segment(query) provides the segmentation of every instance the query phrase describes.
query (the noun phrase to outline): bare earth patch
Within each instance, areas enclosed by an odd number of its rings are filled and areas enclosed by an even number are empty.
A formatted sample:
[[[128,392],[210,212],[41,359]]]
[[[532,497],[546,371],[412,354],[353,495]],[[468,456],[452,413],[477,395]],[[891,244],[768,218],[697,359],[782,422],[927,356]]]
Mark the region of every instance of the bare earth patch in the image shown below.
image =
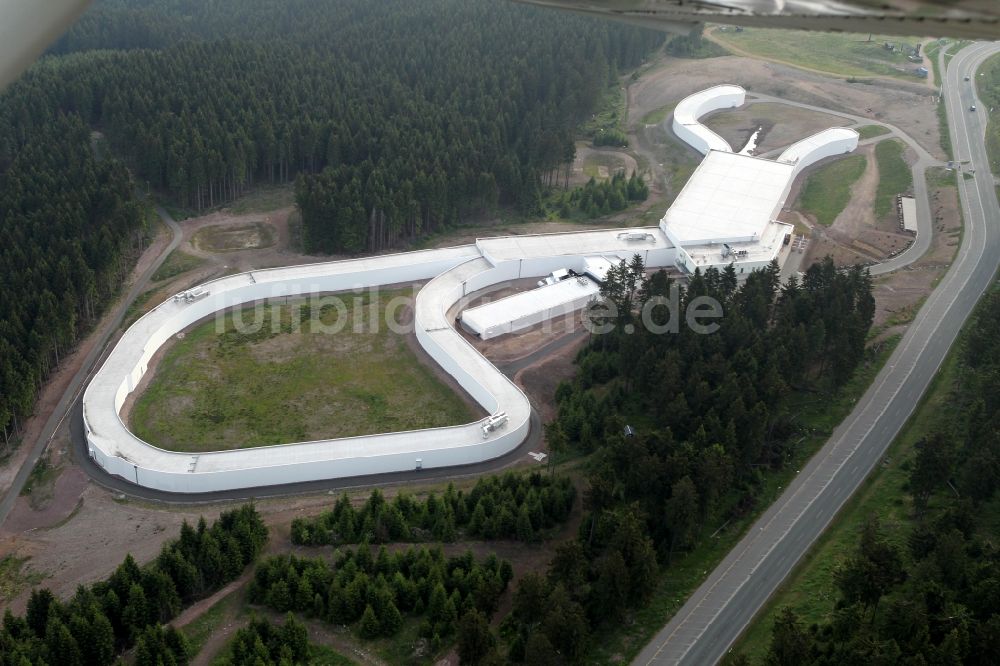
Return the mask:
[[[599,181],[608,179],[613,176],[615,171],[623,170],[627,176],[634,172],[638,172],[639,168],[635,157],[624,151],[608,147],[595,148],[587,142],[579,141],[576,144],[576,156],[573,163],[569,180],[569,187],[583,186],[592,177]]]
[[[277,232],[268,222],[255,221],[245,224],[213,225],[202,228],[191,238],[191,244],[203,252],[216,253],[268,248],[275,244]]]
[[[758,128],[762,128],[754,153],[758,155],[789,146],[793,143],[825,129],[850,124],[849,120],[836,116],[785,105],[770,103],[757,103],[738,110],[725,110],[711,114],[703,119],[705,124],[729,142],[735,151],[741,150],[751,136]]]
[[[637,122],[648,113],[673,103],[690,94],[717,84],[739,84],[746,88],[750,96],[757,92],[786,99],[859,115],[894,124],[918,141],[934,156],[945,159],[939,140],[934,90],[919,82],[881,80],[876,84],[848,83],[843,79],[807,72],[783,65],[737,56],[726,56],[699,60],[665,59],[664,64],[645,75],[630,88],[629,123]]]
[[[32,506],[31,498],[27,496],[19,497],[3,526],[4,531],[17,532],[29,529],[44,529],[50,527],[67,518],[80,507],[81,497],[89,482],[87,475],[79,467],[72,466],[63,469],[55,480],[51,492],[42,506]]]
[[[911,321],[924,300],[945,272],[955,256],[961,237],[960,207],[956,188],[951,185],[930,189],[932,212],[934,219],[934,236],[932,244],[925,256],[904,270],[876,279],[874,292],[877,306],[873,330],[886,329],[882,335],[891,333],[893,328],[907,325]]]
[[[913,235],[899,229],[898,221],[894,210],[879,220],[875,216],[873,210],[879,179],[873,145],[858,147],[857,153],[865,156],[867,160],[866,168],[862,176],[853,184],[849,202],[830,227],[819,226],[813,217],[794,210],[784,212],[778,217],[783,221],[794,223],[801,220],[808,226],[811,239],[806,258],[803,263],[804,267],[830,254],[838,266],[882,261],[891,254],[905,249],[913,240]],[[796,201],[805,178],[800,177],[793,186],[789,197],[789,201]],[[823,161],[805,171],[806,176],[827,162]],[[913,156],[907,153],[907,158],[912,162]]]

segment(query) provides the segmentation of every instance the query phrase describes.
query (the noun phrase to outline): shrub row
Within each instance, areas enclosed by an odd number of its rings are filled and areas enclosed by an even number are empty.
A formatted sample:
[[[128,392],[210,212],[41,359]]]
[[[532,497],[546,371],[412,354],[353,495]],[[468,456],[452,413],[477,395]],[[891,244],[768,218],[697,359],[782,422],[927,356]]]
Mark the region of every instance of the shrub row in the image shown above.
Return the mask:
[[[477,610],[489,617],[495,612],[500,597],[514,574],[510,563],[491,555],[477,562],[470,550],[461,556],[446,558],[440,546],[414,548],[391,553],[383,545],[374,556],[370,547],[363,545],[357,548],[339,551],[332,563],[323,558],[301,558],[291,555],[270,557],[260,564],[248,590],[251,603],[262,604],[281,612],[296,611],[336,624],[353,625],[362,638],[393,635],[400,627],[406,615],[423,618],[420,634],[440,644],[442,638],[454,634],[457,617],[469,610]]]
[[[359,509],[354,508],[346,494],[341,496],[332,509],[314,518],[301,518],[293,521],[291,531],[292,542],[301,545],[351,544],[366,541],[373,543],[433,541],[453,542],[461,535],[486,539],[515,539],[527,542],[539,540],[541,532],[566,520],[572,508],[576,492],[570,478],[549,476],[536,473],[526,475],[509,472],[502,475],[481,478],[468,494],[449,485],[442,497],[431,494],[423,501],[402,493],[388,502],[377,488]]]

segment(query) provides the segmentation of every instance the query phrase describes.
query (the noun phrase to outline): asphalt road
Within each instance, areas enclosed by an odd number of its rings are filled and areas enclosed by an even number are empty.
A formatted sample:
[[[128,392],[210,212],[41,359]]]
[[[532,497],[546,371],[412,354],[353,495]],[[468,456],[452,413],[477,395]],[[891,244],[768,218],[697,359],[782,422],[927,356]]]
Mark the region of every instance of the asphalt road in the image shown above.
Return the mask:
[[[745,536],[634,661],[638,664],[713,664],[721,658],[882,457],[923,394],[976,303],[993,280],[1000,262],[1000,212],[984,144],[985,112],[976,100],[974,86],[963,77],[975,78],[975,71],[985,58],[1000,51],[1000,44],[976,43],[956,53],[945,76],[944,92],[955,159],[970,163],[981,176],[957,179],[966,224],[958,256],[936,290],[932,293],[881,372],[851,413],[782,495],[748,531]],[[968,111],[975,101],[978,112]]]
[[[106,324],[97,341],[85,358],[83,363],[72,379],[67,389],[44,425],[41,435],[34,444],[27,458],[22,465],[7,493],[0,502],[0,525],[5,521],[22,490],[31,472],[56,431],[70,412],[71,406],[78,401],[83,388],[104,352],[109,340],[122,324],[128,308],[132,303],[145,289],[151,277],[174,249],[179,245],[182,238],[181,228],[162,207],[156,206],[156,212],[168,227],[172,235],[169,245],[145,272],[140,276],[117,304],[112,317]]]

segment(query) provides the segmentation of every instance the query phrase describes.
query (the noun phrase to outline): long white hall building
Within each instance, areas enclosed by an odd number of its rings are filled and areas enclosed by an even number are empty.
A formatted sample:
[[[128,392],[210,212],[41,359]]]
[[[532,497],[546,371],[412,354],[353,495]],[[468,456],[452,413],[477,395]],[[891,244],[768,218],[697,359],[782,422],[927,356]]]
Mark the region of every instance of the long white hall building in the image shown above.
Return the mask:
[[[640,254],[648,267],[678,267],[687,271],[733,263],[745,268],[768,263],[779,251],[782,238],[773,239],[769,230],[797,172],[821,158],[854,149],[858,135],[849,130],[829,130],[791,146],[776,162],[734,155],[726,142],[696,121],[705,112],[742,105],[745,93],[738,86],[719,86],[686,98],[675,108],[674,132],[707,156],[657,227],[580,232],[480,239],[471,245],[254,271],[221,278],[197,287],[197,297],[169,299],[143,316],[126,331],[88,385],[83,398],[83,420],[89,455],[106,471],[145,487],[176,493],[199,493],[460,465],[490,460],[515,450],[529,434],[531,408],[527,396],[456,331],[449,311],[467,296],[492,285],[520,278],[537,278],[563,268],[581,269],[596,256],[616,261]],[[173,336],[214,313],[258,301],[427,281],[416,295],[414,324],[417,342],[483,409],[488,417],[466,425],[195,454],[166,451],[145,442],[131,432],[120,417],[122,406],[139,384],[157,350]],[[739,203],[755,213],[719,203],[719,186],[742,194]],[[500,414],[506,414],[506,427],[484,432],[484,423]],[[720,256],[725,244],[731,248],[727,257]]]

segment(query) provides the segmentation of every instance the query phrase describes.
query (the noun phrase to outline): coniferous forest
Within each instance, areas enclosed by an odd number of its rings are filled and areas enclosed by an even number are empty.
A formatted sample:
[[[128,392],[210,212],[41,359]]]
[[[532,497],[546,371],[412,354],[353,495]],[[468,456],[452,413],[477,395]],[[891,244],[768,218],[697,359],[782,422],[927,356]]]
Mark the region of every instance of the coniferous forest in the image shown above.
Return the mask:
[[[652,598],[662,570],[669,571],[674,554],[694,547],[705,524],[716,524],[750,509],[767,468],[780,468],[800,429],[786,405],[793,389],[807,389],[820,381],[843,384],[865,356],[865,341],[875,310],[869,274],[861,267],[839,272],[829,258],[809,268],[802,279],[779,284],[777,265],[751,273],[741,284],[733,267],[696,273],[683,289],[661,271],[647,277],[639,256],[610,270],[600,295],[614,308],[596,310],[594,322],[607,329],[579,353],[577,378],[557,389],[558,418],[546,428],[550,448],[590,452],[584,501],[585,514],[577,539],[558,545],[546,576],[530,574],[519,581],[511,612],[501,628],[511,661],[535,664],[577,663],[592,646],[589,634],[622,625]],[[696,299],[711,298],[721,306],[724,317],[705,321],[719,325],[717,331],[704,335],[681,322],[675,331],[659,332],[648,324],[665,328],[673,315],[665,305],[647,309],[647,303],[669,302],[675,292],[680,318]],[[646,322],[640,320],[644,308],[650,313]],[[627,435],[626,423],[636,427]]]
[[[16,434],[24,418],[29,416],[42,383],[81,334],[91,326],[128,275],[146,240],[145,207],[134,198],[134,183],[128,170],[115,159],[98,159],[91,148],[91,131],[79,115],[54,112],[46,107],[33,110],[31,121],[11,109],[9,94],[0,101],[0,255],[0,431],[5,445]]]
[[[622,69],[636,67],[663,39],[657,33],[484,0],[370,1],[365,0],[201,3],[190,0],[104,1],[53,48],[64,55],[58,68],[36,68],[17,96],[26,104],[56,104],[106,131],[112,143],[153,187],[198,210],[228,201],[255,183],[297,180],[297,199],[304,215],[306,249],[321,252],[376,251],[505,203],[530,213],[537,208],[541,178],[573,158],[572,131]],[[153,49],[136,43],[146,33]]]
[[[828,620],[807,626],[790,607],[782,609],[776,618],[765,663],[774,665],[868,663],[903,664],[995,664],[1000,653],[1000,551],[996,533],[997,494],[1000,489],[1000,341],[1000,292],[989,292],[966,327],[957,350],[956,376],[948,389],[947,406],[915,446],[915,455],[907,461],[909,479],[899,498],[907,519],[890,525],[871,515],[865,521],[853,552],[834,572],[832,589],[820,590],[836,604]],[[741,654],[733,663],[748,663]]]
[[[256,559],[267,539],[267,529],[253,505],[244,506],[225,512],[209,527],[202,518],[195,528],[184,522],[178,539],[165,543],[155,561],[141,568],[129,553],[108,579],[87,586],[81,585],[69,601],[60,601],[46,588],[34,588],[23,616],[5,611],[0,629],[0,666],[12,666],[26,664],[93,665],[114,663],[117,655],[134,646],[135,663],[173,666],[186,663],[189,656],[184,638],[174,627],[163,626],[194,601],[205,597],[237,577]]]
[[[541,184],[573,156],[572,131],[620,72],[635,66],[663,41],[661,33],[486,0],[335,0],[331,2],[247,0],[100,0],[43,58],[0,96],[0,400],[0,429],[6,441],[30,412],[40,386],[62,355],[100,314],[126,276],[147,237],[144,209],[135,198],[135,181],[197,211],[227,202],[257,184],[295,181],[307,252],[376,252],[504,205],[530,214],[538,208]]]

